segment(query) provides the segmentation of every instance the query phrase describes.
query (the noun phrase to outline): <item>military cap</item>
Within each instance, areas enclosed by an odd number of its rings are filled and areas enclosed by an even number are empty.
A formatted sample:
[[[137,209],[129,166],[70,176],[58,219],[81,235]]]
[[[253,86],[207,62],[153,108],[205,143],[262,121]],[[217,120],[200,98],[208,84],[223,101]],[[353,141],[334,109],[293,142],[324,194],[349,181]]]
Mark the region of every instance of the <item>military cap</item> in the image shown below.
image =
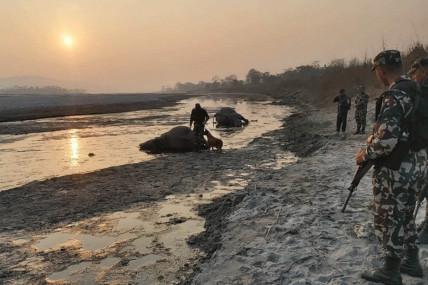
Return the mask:
[[[422,67],[428,66],[428,57],[424,57],[417,59],[411,66],[411,67],[407,74],[409,75],[413,74],[416,70],[417,68]]]
[[[402,62],[400,52],[397,50],[386,50],[381,52],[374,58],[373,63],[374,64],[371,70],[373,71],[374,70],[376,66],[385,65],[396,65]]]

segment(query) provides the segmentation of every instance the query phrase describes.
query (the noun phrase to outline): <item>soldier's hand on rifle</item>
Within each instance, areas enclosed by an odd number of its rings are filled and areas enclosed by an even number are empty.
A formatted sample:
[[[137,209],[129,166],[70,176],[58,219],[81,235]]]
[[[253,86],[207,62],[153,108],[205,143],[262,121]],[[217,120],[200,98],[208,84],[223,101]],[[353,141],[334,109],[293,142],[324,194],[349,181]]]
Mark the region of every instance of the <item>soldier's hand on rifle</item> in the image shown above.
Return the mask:
[[[365,161],[364,156],[365,158],[365,151],[363,149],[359,149],[355,155],[356,160],[356,164],[358,165],[364,162]]]

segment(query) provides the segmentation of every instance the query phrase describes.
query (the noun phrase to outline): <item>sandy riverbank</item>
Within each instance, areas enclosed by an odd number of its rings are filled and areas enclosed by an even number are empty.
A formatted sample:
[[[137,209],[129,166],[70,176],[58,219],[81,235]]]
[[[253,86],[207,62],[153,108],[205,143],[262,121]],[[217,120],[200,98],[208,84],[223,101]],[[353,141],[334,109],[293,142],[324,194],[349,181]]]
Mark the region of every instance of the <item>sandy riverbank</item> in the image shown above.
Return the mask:
[[[6,284],[44,284],[48,281],[60,284],[68,284],[54,278],[56,273],[79,268],[84,272],[78,276],[91,276],[94,284],[368,284],[359,277],[361,269],[379,263],[378,255],[379,247],[370,230],[371,212],[367,207],[371,200],[370,176],[363,179],[345,214],[340,213],[355,168],[353,154],[366,141],[364,136],[349,135],[345,141],[333,136],[335,115],[334,107],[319,109],[299,103],[298,112],[284,121],[284,128],[268,133],[242,149],[213,152],[161,155],[152,161],[110,168],[87,174],[66,176],[33,183],[0,193],[0,281]],[[164,207],[159,204],[171,195],[194,201],[187,206],[194,209],[198,204],[201,215],[206,218],[206,231],[187,240],[194,250],[187,249],[182,245],[171,246],[174,237],[201,221],[199,217],[188,215],[169,204]],[[117,239],[107,247],[90,250],[85,247],[85,237],[78,239],[79,235],[97,236],[100,243],[105,236],[113,236]],[[64,243],[44,248],[40,246],[53,233],[70,234],[78,238],[65,239]],[[133,214],[140,224],[120,227],[117,215]],[[220,198],[211,194],[215,189],[239,191]],[[426,284],[427,280],[404,276],[405,284]],[[428,250],[423,247],[421,263],[427,269]],[[141,239],[147,240],[142,250],[134,250]],[[353,131],[353,123],[350,115],[348,133]],[[360,238],[354,231],[360,227]],[[75,278],[75,284],[86,284]],[[293,158],[290,151],[297,155],[298,159]]]
[[[366,136],[351,134],[355,127],[351,115],[348,119],[349,126],[346,140],[339,139],[334,133],[335,111],[333,106],[321,109],[305,108],[285,121],[284,128],[271,133],[273,140],[284,148],[299,154],[300,158],[296,163],[271,171],[259,167],[247,187],[245,192],[238,195],[231,194],[216,204],[200,207],[201,214],[207,218],[206,231],[193,240],[206,246],[205,241],[211,237],[216,236],[211,242],[209,257],[196,265],[194,274],[187,280],[185,284],[373,284],[359,277],[362,270],[380,266],[380,246],[373,234],[372,213],[368,206],[372,203],[371,182],[369,174],[364,177],[344,214],[340,211],[346,198],[355,169],[354,154],[358,148],[364,145]],[[428,246],[421,246],[421,265],[428,274]],[[428,278],[421,279],[403,275],[403,283],[408,284],[428,284]],[[417,222],[420,223],[424,217],[424,210],[420,210]],[[373,109],[369,115],[369,125],[373,120]],[[233,202],[236,196],[239,203]]]

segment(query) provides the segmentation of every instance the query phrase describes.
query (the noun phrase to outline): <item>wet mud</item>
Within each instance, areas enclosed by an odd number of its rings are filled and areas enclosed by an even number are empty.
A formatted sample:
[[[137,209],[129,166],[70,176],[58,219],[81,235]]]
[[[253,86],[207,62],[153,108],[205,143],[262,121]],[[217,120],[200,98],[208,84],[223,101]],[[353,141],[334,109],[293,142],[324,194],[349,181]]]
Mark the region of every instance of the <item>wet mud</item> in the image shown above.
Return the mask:
[[[380,244],[374,239],[371,206],[372,200],[369,174],[363,178],[345,213],[340,213],[355,169],[353,156],[357,149],[365,145],[365,136],[351,134],[354,130],[350,118],[346,140],[334,136],[335,106],[319,109],[305,103],[300,105],[292,97],[283,99],[289,104],[295,104],[296,112],[282,122],[282,126],[259,137],[241,148],[194,153],[159,155],[153,160],[37,182],[0,193],[0,281],[5,284],[279,284],[368,284],[360,276],[361,270],[381,266]],[[426,284],[428,279],[403,275],[404,284]],[[422,267],[428,272],[428,247],[422,245],[420,253]],[[421,222],[423,214],[419,213],[417,223]],[[367,121],[372,121],[373,108]]]
[[[208,253],[213,252],[215,247],[209,240],[191,238],[204,230],[204,220],[196,210],[206,204],[206,213],[217,213],[209,219],[215,220],[234,208],[241,198],[234,198],[232,204],[224,202],[220,212],[216,212],[207,205],[220,200],[222,196],[243,191],[252,179],[257,169],[278,169],[298,159],[291,153],[282,151],[279,143],[269,134],[261,140],[257,140],[242,148],[193,153],[157,155],[153,160],[113,167],[88,173],[71,175],[33,182],[11,190],[0,192],[0,282],[7,284],[177,284],[185,281],[192,272],[195,264]],[[210,233],[222,233],[219,228]],[[243,198],[245,194],[233,194]]]
[[[270,133],[281,151],[289,147],[301,155],[298,160],[279,168],[267,170],[261,167],[256,169],[245,190],[238,195],[232,194],[224,197],[210,207],[208,211],[201,207],[201,214],[207,218],[207,232],[211,230],[216,238],[210,241],[215,251],[195,265],[193,273],[184,283],[196,285],[203,284],[277,284],[286,285],[309,284],[369,284],[360,276],[363,270],[379,268],[382,263],[380,243],[374,237],[372,205],[371,180],[369,174],[362,179],[358,188],[352,197],[345,213],[341,212],[355,169],[354,155],[357,149],[365,145],[366,136],[352,134],[355,130],[351,119],[345,140],[335,135],[335,105],[321,109],[315,108],[304,108],[302,114],[297,114],[286,120],[286,127]],[[423,272],[428,273],[428,245],[421,245],[419,254]],[[427,277],[417,278],[402,273],[403,284],[419,285],[428,283]],[[369,111],[368,122],[372,122],[374,114],[374,105]],[[419,225],[424,218],[423,209],[418,216],[416,221]],[[210,212],[217,212],[213,220]],[[240,203],[233,203],[235,196]],[[287,134],[289,130],[294,134]]]

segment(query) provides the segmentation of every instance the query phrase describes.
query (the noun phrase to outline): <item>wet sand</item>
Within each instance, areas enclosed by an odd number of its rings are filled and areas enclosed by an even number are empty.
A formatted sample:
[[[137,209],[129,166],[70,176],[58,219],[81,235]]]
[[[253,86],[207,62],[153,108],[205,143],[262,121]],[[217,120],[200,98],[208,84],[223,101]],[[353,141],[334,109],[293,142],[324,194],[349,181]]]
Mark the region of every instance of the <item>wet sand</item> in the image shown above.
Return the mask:
[[[90,173],[65,176],[32,183],[0,193],[0,243],[3,251],[0,255],[0,280],[5,283],[20,284],[32,283],[36,284],[74,282],[78,284],[88,284],[89,280],[103,284],[169,284],[185,280],[192,272],[193,265],[205,254],[202,250],[189,248],[186,242],[188,237],[203,230],[204,220],[196,215],[197,205],[211,203],[223,195],[235,191],[242,191],[250,180],[256,164],[263,164],[267,167],[274,169],[286,159],[293,159],[293,155],[287,152],[280,156],[268,150],[271,146],[265,145],[266,152],[258,151],[256,142],[242,149],[226,149],[221,152],[213,151],[194,153],[159,155],[154,160],[105,169]],[[124,220],[131,220],[130,225],[123,227]],[[144,243],[142,251],[136,249]],[[68,281],[60,281],[62,277]],[[256,99],[266,99],[262,96]],[[106,263],[110,266],[101,266]]]
[[[195,266],[194,273],[186,280],[185,284],[378,284],[372,282],[368,282],[360,277],[363,270],[381,267],[380,245],[373,234],[373,224],[371,184],[371,175],[367,174],[362,180],[357,191],[351,198],[345,213],[341,213],[355,169],[354,155],[357,149],[364,146],[367,135],[353,135],[355,124],[352,119],[348,119],[347,137],[344,141],[335,135],[335,106],[319,108],[305,106],[301,111],[285,121],[284,128],[269,134],[284,149],[293,151],[300,156],[298,162],[270,171],[259,167],[243,193],[227,195],[217,203],[206,206],[200,206],[199,210],[202,216],[207,217],[206,230],[191,240],[206,249],[208,256]],[[419,256],[426,275],[428,274],[428,245],[421,245]],[[403,274],[403,284],[428,284],[428,278],[416,278]],[[418,225],[423,221],[425,205],[422,205],[416,220]],[[369,109],[368,124],[373,125],[374,105]]]
[[[285,120],[282,128],[263,135],[245,148],[197,153],[160,155],[155,160],[105,169],[91,173],[61,177],[33,183],[0,193],[0,280],[5,284],[43,284],[47,282],[65,284],[57,277],[67,275],[78,284],[83,284],[81,278],[90,277],[94,284],[369,284],[358,276],[363,268],[379,265],[379,245],[372,235],[372,214],[367,207],[372,199],[369,174],[363,179],[357,193],[352,198],[344,215],[340,211],[355,169],[353,154],[365,141],[365,136],[349,135],[345,141],[334,136],[335,107],[317,108],[300,102],[295,107],[298,112]],[[176,209],[172,205],[161,207],[159,203],[177,203],[178,199],[192,209],[198,208],[200,215],[206,219],[204,232],[197,234],[201,229],[201,218]],[[89,235],[101,237],[98,243],[109,237],[113,242],[108,247],[92,249]],[[187,238],[190,249],[183,244],[172,246],[175,236],[185,233],[193,237]],[[59,237],[63,242],[46,245],[53,232],[70,233]],[[426,284],[428,280],[402,276],[405,284]],[[427,269],[428,248],[422,247],[421,264]],[[121,225],[120,215],[137,221]],[[290,105],[295,101],[292,96],[283,98]],[[353,120],[349,118],[348,134],[352,132]],[[140,227],[151,230],[150,236],[141,232]],[[296,154],[297,158],[292,158],[290,151]]]

